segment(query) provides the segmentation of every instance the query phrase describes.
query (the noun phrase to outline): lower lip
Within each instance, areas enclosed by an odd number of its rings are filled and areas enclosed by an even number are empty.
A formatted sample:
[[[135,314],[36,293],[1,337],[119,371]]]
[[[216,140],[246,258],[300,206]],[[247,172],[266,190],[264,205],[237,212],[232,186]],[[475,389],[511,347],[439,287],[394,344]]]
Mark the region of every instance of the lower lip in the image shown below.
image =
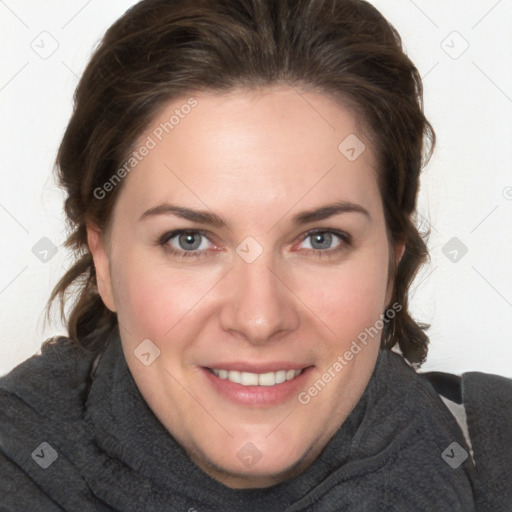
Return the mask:
[[[264,407],[276,405],[284,403],[292,397],[296,397],[304,388],[310,372],[314,367],[308,367],[303,370],[301,374],[293,379],[273,386],[245,386],[240,384],[234,383],[227,379],[222,379],[205,368],[201,368],[206,377],[215,391],[219,394],[240,405],[259,407]]]

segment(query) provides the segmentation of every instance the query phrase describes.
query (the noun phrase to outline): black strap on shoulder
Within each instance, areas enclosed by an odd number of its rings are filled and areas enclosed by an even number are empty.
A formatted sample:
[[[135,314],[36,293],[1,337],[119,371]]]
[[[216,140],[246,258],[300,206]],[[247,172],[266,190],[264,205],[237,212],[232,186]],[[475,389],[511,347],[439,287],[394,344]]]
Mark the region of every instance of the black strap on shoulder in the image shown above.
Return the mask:
[[[437,393],[456,403],[464,406],[466,420],[467,438],[476,471],[474,484],[476,511],[508,512],[512,510],[512,443],[512,379],[497,375],[473,371],[464,373],[462,377],[442,372],[423,372]],[[460,419],[454,414],[460,426]],[[446,404],[453,413],[452,406]]]
[[[426,372],[422,373],[429,381],[436,391],[437,393],[458,404],[462,404],[461,377],[457,375],[438,371],[433,371],[431,372]]]

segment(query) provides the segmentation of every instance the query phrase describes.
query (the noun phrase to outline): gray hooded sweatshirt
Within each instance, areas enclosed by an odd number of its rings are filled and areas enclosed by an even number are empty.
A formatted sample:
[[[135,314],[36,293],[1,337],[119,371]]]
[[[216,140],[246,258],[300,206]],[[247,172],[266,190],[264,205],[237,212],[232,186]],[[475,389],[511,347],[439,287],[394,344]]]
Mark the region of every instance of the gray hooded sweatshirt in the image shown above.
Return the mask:
[[[140,394],[124,359],[118,330],[102,334],[102,352],[87,351],[63,336],[44,346],[41,355],[30,358],[0,380],[0,511],[48,511],[249,512],[264,511],[289,512],[310,511],[321,512],[358,511],[431,512],[512,511],[512,379],[475,372],[463,376],[463,391],[476,465],[468,454],[470,449],[457,422],[427,379],[409,366],[398,353],[381,349],[372,376],[360,400],[312,466],[298,477],[264,489],[231,489],[207,475],[191,461],[183,449],[153,414]]]

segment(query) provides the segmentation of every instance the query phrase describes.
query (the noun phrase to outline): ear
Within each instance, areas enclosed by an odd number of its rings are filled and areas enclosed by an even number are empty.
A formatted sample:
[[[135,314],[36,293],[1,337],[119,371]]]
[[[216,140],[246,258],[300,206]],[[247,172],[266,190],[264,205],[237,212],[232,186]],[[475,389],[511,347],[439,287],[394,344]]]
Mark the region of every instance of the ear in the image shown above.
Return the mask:
[[[402,258],[405,251],[405,242],[401,242],[396,245],[395,250],[396,265],[398,266]]]
[[[107,308],[114,312],[116,311],[112,283],[110,268],[110,257],[107,250],[100,230],[95,226],[91,224],[87,224],[87,238],[89,249],[92,255],[95,267],[98,292]]]
[[[395,259],[395,265],[397,268],[401,260],[405,251],[405,242],[399,242],[394,246],[394,250],[392,251],[392,255]],[[394,286],[394,280],[388,283],[388,287],[386,295],[386,304],[389,304],[391,300]]]

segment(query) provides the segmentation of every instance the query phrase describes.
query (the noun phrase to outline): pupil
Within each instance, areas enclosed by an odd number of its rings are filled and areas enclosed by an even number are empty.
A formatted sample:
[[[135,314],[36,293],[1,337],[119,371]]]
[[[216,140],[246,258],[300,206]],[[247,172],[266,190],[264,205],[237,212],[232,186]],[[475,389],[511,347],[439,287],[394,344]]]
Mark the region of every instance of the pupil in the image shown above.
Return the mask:
[[[314,235],[313,236],[313,247],[316,248],[324,249],[329,248],[330,244],[332,240],[332,235],[329,233],[318,233]],[[314,246],[317,242],[321,245],[316,247]]]
[[[186,233],[181,235],[179,241],[180,241],[180,245],[186,250],[196,249],[200,244],[199,237],[195,240],[196,234],[190,233]]]

